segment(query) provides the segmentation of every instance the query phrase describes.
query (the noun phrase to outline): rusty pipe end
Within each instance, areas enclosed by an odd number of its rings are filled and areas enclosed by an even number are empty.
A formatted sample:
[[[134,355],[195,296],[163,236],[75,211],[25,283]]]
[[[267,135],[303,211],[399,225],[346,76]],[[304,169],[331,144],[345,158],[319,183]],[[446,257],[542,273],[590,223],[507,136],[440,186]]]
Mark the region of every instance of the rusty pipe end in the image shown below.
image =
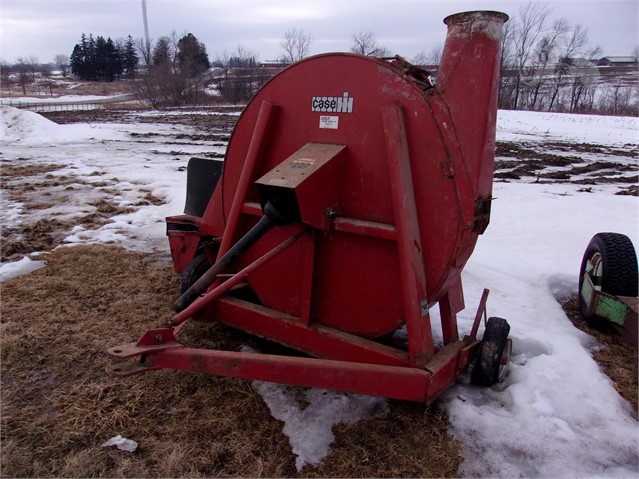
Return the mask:
[[[444,23],[448,26],[448,30],[436,83],[441,91],[445,90],[456,71],[462,72],[462,76],[467,75],[487,74],[490,69],[489,77],[495,74],[492,68],[494,62],[499,60],[503,35],[503,26],[509,17],[504,13],[493,11],[470,11],[453,14],[445,18]],[[467,87],[468,80],[466,77],[463,81]],[[460,90],[457,94],[465,96]]]
[[[509,16],[503,12],[493,11],[468,11],[452,14],[444,18],[443,22],[450,27],[454,25],[469,26],[475,26],[476,29],[484,29],[487,33],[491,33],[490,27],[495,24],[498,26],[496,35],[501,36],[501,27],[505,22],[509,20]],[[472,29],[468,28],[469,32]]]

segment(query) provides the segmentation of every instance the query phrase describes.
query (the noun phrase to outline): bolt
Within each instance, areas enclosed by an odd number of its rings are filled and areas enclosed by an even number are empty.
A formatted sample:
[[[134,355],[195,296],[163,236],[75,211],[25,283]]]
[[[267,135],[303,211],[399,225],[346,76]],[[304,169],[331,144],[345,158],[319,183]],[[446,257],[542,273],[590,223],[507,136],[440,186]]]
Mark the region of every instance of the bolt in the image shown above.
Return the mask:
[[[156,335],[154,339],[156,342],[157,343],[163,343],[164,341],[163,335],[159,334],[157,335]]]
[[[340,213],[338,209],[336,208],[327,208],[325,211],[325,216],[332,219],[332,218],[336,218]]]

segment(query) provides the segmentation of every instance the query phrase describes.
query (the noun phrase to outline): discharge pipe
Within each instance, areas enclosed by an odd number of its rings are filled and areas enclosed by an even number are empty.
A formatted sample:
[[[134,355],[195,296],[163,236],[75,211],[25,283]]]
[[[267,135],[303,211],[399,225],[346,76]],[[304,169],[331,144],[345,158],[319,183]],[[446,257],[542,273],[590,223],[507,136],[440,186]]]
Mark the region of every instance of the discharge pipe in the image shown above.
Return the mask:
[[[492,193],[496,122],[500,79],[503,26],[508,19],[506,14],[493,11],[474,11],[460,13],[448,16],[444,20],[448,30],[436,83],[436,87],[455,125],[443,125],[448,128],[453,127],[457,134],[457,141],[476,197],[490,197]]]

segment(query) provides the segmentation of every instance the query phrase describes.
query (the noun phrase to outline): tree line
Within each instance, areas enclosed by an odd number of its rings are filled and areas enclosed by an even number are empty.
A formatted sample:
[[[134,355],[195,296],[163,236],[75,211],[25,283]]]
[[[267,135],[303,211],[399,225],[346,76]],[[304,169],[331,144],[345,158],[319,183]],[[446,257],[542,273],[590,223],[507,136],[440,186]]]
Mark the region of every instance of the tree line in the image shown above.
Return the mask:
[[[499,107],[505,109],[567,112],[574,113],[597,113],[621,115],[637,115],[639,106],[637,60],[637,47],[624,66],[611,67],[599,65],[603,52],[600,47],[589,45],[588,30],[581,24],[571,24],[564,18],[552,19],[552,8],[545,4],[532,2],[521,7],[518,16],[510,19],[505,25],[501,62],[501,77]]]
[[[136,93],[140,99],[155,108],[170,106],[179,106],[199,103],[203,95],[203,91],[208,79],[208,72],[211,67],[210,61],[205,45],[201,42],[190,32],[180,38],[174,33],[170,36],[160,37],[152,48],[150,42],[139,44],[146,67],[140,80],[135,85]]]
[[[94,38],[92,34],[87,37],[83,32],[80,42],[74,46],[70,58],[70,65],[71,71],[78,79],[92,81],[110,81],[122,77],[134,79],[139,59],[133,39],[130,34],[125,41],[114,43],[110,36],[106,40],[101,35]]]
[[[202,103],[212,95],[223,101],[242,103],[248,101],[267,80],[286,65],[300,60],[309,55],[313,39],[311,34],[301,29],[291,28],[284,33],[280,44],[281,52],[276,62],[259,63],[259,56],[240,45],[235,52],[210,60],[205,45],[192,34],[162,36],[155,42],[133,41],[132,37],[114,42],[109,38],[82,35],[80,42],[74,46],[70,60],[66,55],[56,55],[56,63],[65,76],[68,66],[75,77],[86,80],[109,81],[118,78],[135,79],[133,88],[141,100],[154,107],[163,107]],[[637,48],[634,53],[635,63],[628,68],[607,68],[596,65],[602,54],[600,47],[589,45],[588,30],[579,24],[571,24],[565,19],[552,19],[552,8],[545,4],[533,2],[523,6],[505,25],[501,62],[499,107],[503,109],[637,115],[639,106],[638,89]],[[352,34],[350,52],[382,58],[392,56],[392,52],[378,41],[373,32],[365,31]],[[435,45],[430,50],[420,52],[409,60],[414,64],[424,66],[431,71],[435,80],[444,45]],[[19,58],[15,66],[24,92],[26,82],[35,80],[37,59]],[[50,79],[50,71],[41,75]]]

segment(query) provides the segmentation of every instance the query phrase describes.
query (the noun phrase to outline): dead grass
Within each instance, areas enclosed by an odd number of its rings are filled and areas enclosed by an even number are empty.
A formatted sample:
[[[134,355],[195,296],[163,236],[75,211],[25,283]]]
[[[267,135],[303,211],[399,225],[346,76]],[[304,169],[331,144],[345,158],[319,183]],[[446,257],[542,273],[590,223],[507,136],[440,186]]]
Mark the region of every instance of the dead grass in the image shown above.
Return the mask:
[[[157,206],[165,204],[165,200],[161,198],[154,195],[151,191],[142,189],[144,190],[140,190],[141,193],[145,193],[145,196],[137,203],[133,206],[142,206],[153,205]]]
[[[2,187],[5,188],[5,179],[10,178],[22,178],[26,176],[33,176],[50,172],[63,168],[61,165],[49,164],[31,164],[25,165],[7,164],[4,161],[0,167],[0,171],[2,180]]]
[[[163,371],[122,379],[108,377],[103,370],[111,361],[104,351],[111,346],[135,340],[145,330],[163,323],[172,314],[171,305],[178,295],[177,278],[166,258],[126,252],[114,246],[82,246],[59,249],[46,256],[48,266],[32,274],[3,283],[0,309],[2,333],[1,477],[337,477],[454,477],[460,460],[458,443],[447,436],[448,418],[436,406],[426,411],[424,406],[392,401],[389,417],[335,428],[336,439],[332,453],[321,465],[296,471],[288,440],[282,433],[282,423],[273,419],[259,395],[253,391],[248,381],[189,373]],[[243,335],[220,326],[192,323],[185,326],[180,339],[190,345],[238,349],[242,342],[251,344]],[[133,454],[99,446],[117,433],[138,441],[141,447]]]
[[[387,418],[361,421],[352,425],[341,425],[334,428],[336,439],[332,447],[333,453],[319,466],[305,468],[303,472],[305,477],[333,477],[337,476],[360,477],[457,477],[457,470],[461,461],[459,444],[447,435],[448,417],[437,405],[427,410],[421,405],[397,401],[393,401]]]
[[[126,214],[131,212],[134,210],[131,208],[125,208],[116,206],[113,202],[105,199],[100,199],[100,200],[89,204],[95,207],[97,213],[106,217],[109,217],[122,214]]]
[[[593,357],[611,379],[620,395],[631,404],[636,418],[639,413],[638,395],[639,391],[639,364],[637,351],[626,342],[622,336],[611,327],[595,327],[583,319],[579,311],[578,299],[573,297],[561,301],[562,306],[568,317],[575,326],[585,332],[595,337],[603,347],[593,352]]]
[[[0,260],[3,261],[15,260],[26,254],[34,252],[49,251],[58,246],[66,235],[65,231],[69,230],[73,227],[73,223],[68,222],[55,219],[41,219],[34,223],[22,225],[16,228],[5,228],[2,232],[2,241],[0,244]]]
[[[26,254],[39,251],[49,251],[58,246],[77,223],[88,229],[96,229],[108,223],[111,217],[132,212],[135,208],[118,206],[110,199],[103,198],[90,203],[96,210],[71,220],[63,220],[52,218],[63,213],[53,211],[56,207],[69,199],[75,189],[74,185],[90,185],[87,181],[72,175],[59,175],[47,174],[39,181],[32,177],[44,174],[62,167],[53,164],[33,165],[21,165],[10,164],[2,166],[3,181],[1,187],[5,190],[12,201],[23,203],[22,210],[26,212],[52,210],[47,218],[42,218],[33,223],[26,223],[16,227],[2,228],[0,236],[0,261],[16,260]],[[146,195],[138,205],[160,204],[164,202],[146,190]],[[105,182],[91,183],[93,187],[109,185]],[[98,176],[102,173],[95,172],[92,176]],[[27,177],[31,181],[23,181]]]
[[[26,85],[26,95],[41,98],[47,98],[56,97],[64,95],[95,95],[108,96],[129,93],[131,81],[125,80],[120,80],[112,82],[95,82],[74,80],[69,77],[65,79],[59,78],[53,86],[53,95],[50,94],[49,88],[43,84],[33,83]],[[8,84],[2,83],[2,97],[9,99],[12,97],[23,97],[24,93],[21,86],[17,84]]]

